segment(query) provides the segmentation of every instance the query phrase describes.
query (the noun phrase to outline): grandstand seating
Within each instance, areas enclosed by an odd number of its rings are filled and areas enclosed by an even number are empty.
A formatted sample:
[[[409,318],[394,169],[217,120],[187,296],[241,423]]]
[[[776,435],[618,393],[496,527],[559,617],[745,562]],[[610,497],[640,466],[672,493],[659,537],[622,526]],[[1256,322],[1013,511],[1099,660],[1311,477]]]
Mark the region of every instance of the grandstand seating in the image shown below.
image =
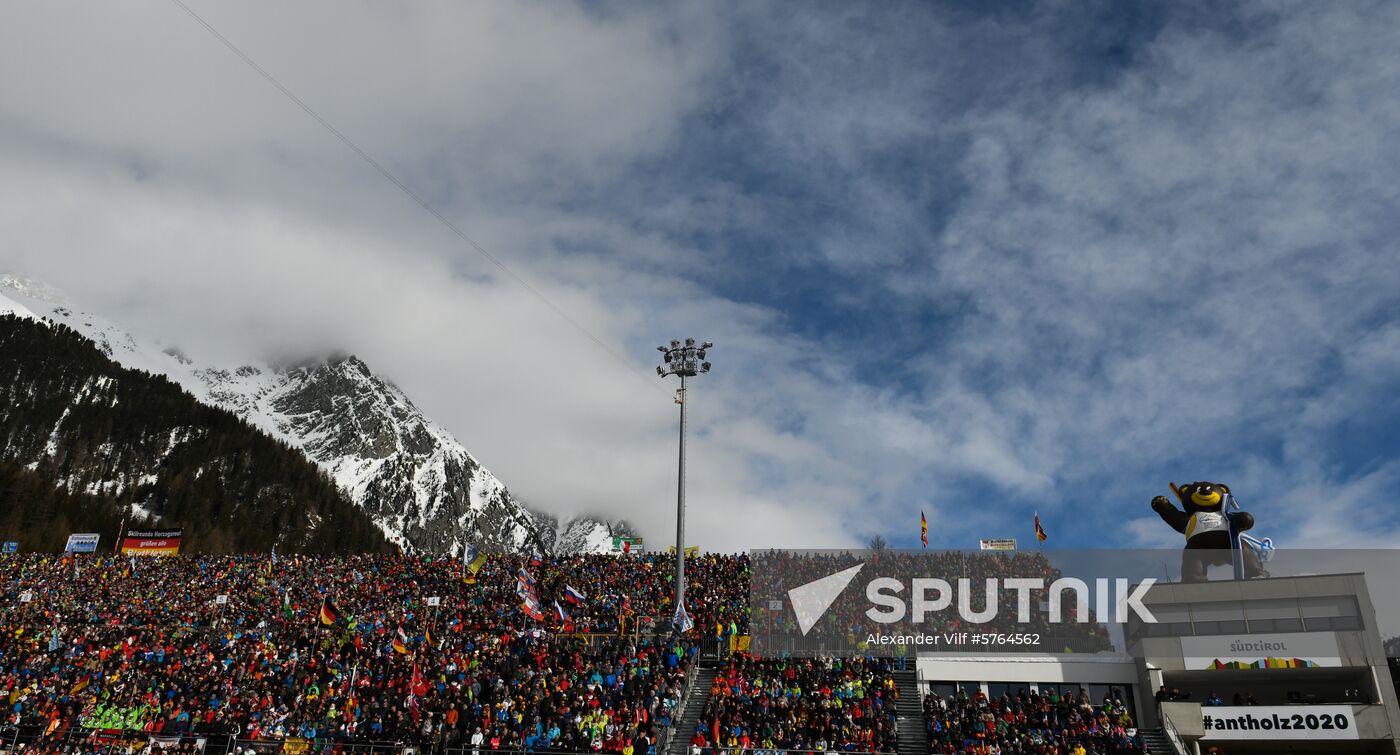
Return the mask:
[[[670,609],[665,556],[552,558],[537,567],[520,558],[494,557],[475,576],[459,562],[396,556],[360,556],[343,559],[240,557],[182,557],[153,560],[27,554],[0,558],[0,693],[8,700],[0,726],[28,741],[73,741],[94,730],[281,740],[408,743],[430,748],[649,751],[665,729],[683,690],[685,664],[698,650],[695,639],[646,638],[636,630],[642,616],[665,616]],[[704,625],[741,621],[747,594],[743,556],[692,559],[690,612]],[[542,609],[526,611],[516,590],[518,570],[528,570]],[[584,598],[566,602],[566,585]]]
[[[705,555],[688,560],[688,607],[697,628],[684,634],[648,636],[645,619],[671,617],[671,559],[663,554],[529,558],[496,555],[475,573],[459,561],[390,555],[348,557],[186,556],[154,559],[21,553],[0,557],[0,751],[19,739],[31,753],[87,753],[167,740],[178,754],[203,738],[205,755],[221,755],[236,746],[259,752],[398,753],[405,745],[435,752],[540,751],[709,754],[720,751],[871,752],[922,749],[922,737],[899,736],[900,688],[916,689],[896,660],[815,658],[761,659],[738,652],[696,670],[701,647],[749,632],[750,557]],[[1123,718],[1114,710],[1087,715],[1077,703],[1033,701],[962,701],[930,730],[931,752],[950,752],[950,728],[972,733],[982,709],[1016,708],[1044,726],[996,730],[993,742],[1021,743],[1068,736],[1050,731],[1051,723],[1098,748],[1122,744]],[[973,575],[1005,569],[1004,561],[959,563]],[[902,702],[906,724],[919,712],[913,697]],[[532,607],[521,605],[522,578],[531,584]],[[1033,556],[1019,567],[1042,568]],[[813,561],[814,574],[832,565]],[[667,731],[684,714],[685,727]]]
[[[991,699],[981,692],[970,693],[960,689],[955,695],[928,695],[923,702],[932,754],[976,753],[980,755],[1019,755],[1023,753],[1072,753],[1076,755],[1133,752],[1142,752],[1130,712],[1121,700],[1090,701],[1086,693],[1061,695],[1054,691],[1043,694],[1023,690]]]

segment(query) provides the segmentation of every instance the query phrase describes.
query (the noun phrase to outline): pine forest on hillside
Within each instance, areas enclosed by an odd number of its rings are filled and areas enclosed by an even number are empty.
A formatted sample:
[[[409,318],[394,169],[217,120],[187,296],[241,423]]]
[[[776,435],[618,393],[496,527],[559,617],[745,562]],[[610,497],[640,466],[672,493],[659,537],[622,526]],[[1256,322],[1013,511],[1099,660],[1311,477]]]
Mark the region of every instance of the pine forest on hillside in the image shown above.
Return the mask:
[[[184,528],[186,550],[217,553],[266,551],[275,544],[280,551],[316,553],[382,551],[392,548],[362,510],[346,499],[322,471],[292,448],[273,439],[227,411],[201,404],[169,379],[121,367],[99,351],[93,343],[67,327],[13,316],[0,316],[0,537],[21,541],[24,550],[60,550],[69,532],[101,532],[107,548],[125,511],[135,512],[133,524]]]

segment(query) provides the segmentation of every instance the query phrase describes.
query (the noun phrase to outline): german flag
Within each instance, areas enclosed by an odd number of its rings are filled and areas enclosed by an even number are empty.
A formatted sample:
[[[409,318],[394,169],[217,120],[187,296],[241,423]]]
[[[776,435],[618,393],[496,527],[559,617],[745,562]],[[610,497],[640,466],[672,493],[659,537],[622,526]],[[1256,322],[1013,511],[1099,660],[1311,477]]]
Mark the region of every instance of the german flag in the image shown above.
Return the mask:
[[[1048,539],[1048,536],[1041,525],[1038,515],[1036,511],[1034,518],[1034,523],[1035,535],[1038,541],[1042,543]]]
[[[405,655],[409,653],[409,649],[407,643],[408,639],[406,634],[402,627],[399,627],[396,632],[392,640],[392,648],[397,654]]]
[[[430,647],[433,645],[433,637],[431,633],[431,627],[426,627],[424,631],[424,644]]]
[[[322,625],[329,626],[334,624],[339,620],[341,615],[339,610],[329,598],[324,600],[319,612],[319,620]]]
[[[923,512],[921,510],[921,539],[923,548],[927,548],[928,542],[927,534],[928,532],[928,526],[926,518]]]

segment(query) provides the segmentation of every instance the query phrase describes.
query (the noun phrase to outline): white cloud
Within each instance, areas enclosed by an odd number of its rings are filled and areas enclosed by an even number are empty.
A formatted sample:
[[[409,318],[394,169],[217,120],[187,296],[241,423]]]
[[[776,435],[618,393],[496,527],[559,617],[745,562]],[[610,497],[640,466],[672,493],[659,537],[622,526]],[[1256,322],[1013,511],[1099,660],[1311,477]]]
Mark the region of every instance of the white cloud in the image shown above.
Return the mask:
[[[634,366],[629,374],[399,194],[171,5],[155,1],[140,11],[59,3],[7,8],[1,35],[0,94],[0,266],[40,275],[113,320],[222,360],[272,350],[350,348],[400,385],[525,499],[549,509],[625,515],[662,543],[674,529],[675,408],[662,381],[646,377],[654,343],[685,334],[715,340],[715,369],[693,392],[689,531],[708,547],[853,545],[870,533],[913,534],[920,506],[950,544],[1018,528],[1034,506],[1065,536],[1126,520],[1127,537],[1160,544],[1147,503],[1173,476],[1227,480],[1265,521],[1317,529],[1296,490],[1346,489],[1356,507],[1396,491],[1394,476],[1340,471],[1332,439],[1343,423],[1380,405],[1400,381],[1395,335],[1400,273],[1395,260],[1400,64],[1393,7],[1304,6],[1247,15],[1248,43],[1211,30],[1170,24],[1134,50],[1133,64],[1081,82],[1051,33],[1058,10],[977,20],[916,12],[795,14],[751,7],[732,16],[707,5],[622,10],[530,2],[460,6],[195,5],[246,52]],[[917,344],[877,331],[798,336],[803,315],[775,304],[788,275],[837,280],[830,307],[940,312]],[[717,230],[798,238],[770,252],[784,271],[767,282],[775,297],[730,298],[714,267],[756,265],[691,239]],[[778,187],[750,187],[747,175],[661,176],[710,128],[739,130],[721,144]],[[901,374],[882,381],[861,367],[907,349]],[[1397,542],[1393,517],[1369,520],[1377,541]],[[780,226],[796,212],[811,228]]]

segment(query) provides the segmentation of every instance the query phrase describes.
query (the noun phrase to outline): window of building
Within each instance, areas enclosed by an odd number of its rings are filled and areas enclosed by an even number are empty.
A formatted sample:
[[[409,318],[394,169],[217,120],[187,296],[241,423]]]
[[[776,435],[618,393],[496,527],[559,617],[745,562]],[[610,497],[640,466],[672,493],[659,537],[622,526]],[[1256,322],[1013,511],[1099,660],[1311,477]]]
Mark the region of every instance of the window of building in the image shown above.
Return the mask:
[[[928,686],[930,694],[945,700],[955,695],[956,687],[954,683],[948,682],[929,682]]]
[[[1240,603],[1229,601],[1198,603],[1191,606],[1191,613],[1194,626],[1194,634],[1200,635],[1241,633],[1246,631],[1244,610]]]
[[[1258,618],[1248,618],[1249,632],[1268,632],[1283,633],[1304,631],[1301,618],[1294,617],[1292,618],[1278,618],[1274,619]]]

